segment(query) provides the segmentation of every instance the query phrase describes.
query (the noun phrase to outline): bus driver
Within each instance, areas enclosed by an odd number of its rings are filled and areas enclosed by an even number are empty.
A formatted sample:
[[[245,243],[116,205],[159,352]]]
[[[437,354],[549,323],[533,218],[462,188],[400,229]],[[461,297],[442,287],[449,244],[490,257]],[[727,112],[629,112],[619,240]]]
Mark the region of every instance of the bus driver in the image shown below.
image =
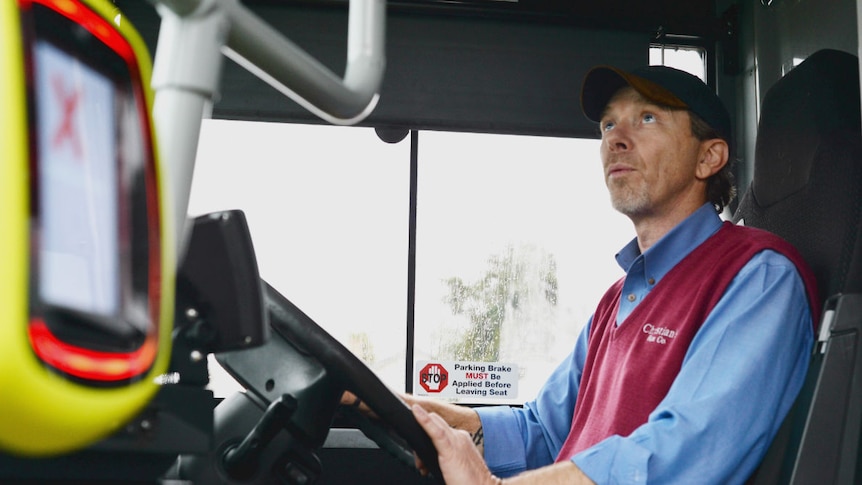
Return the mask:
[[[536,397],[521,408],[501,406],[474,409],[406,395],[416,417],[436,446],[444,479],[448,484],[595,483],[743,483],[753,474],[803,384],[813,343],[814,317],[820,315],[813,276],[790,244],[764,231],[723,222],[718,215],[734,196],[729,165],[731,131],[729,115],[716,94],[696,76],[668,67],[652,66],[628,72],[602,65],[587,73],[580,96],[585,116],[600,124],[603,172],[614,208],[630,218],[637,236],[615,256],[626,274],[604,294],[569,357],[558,366]]]

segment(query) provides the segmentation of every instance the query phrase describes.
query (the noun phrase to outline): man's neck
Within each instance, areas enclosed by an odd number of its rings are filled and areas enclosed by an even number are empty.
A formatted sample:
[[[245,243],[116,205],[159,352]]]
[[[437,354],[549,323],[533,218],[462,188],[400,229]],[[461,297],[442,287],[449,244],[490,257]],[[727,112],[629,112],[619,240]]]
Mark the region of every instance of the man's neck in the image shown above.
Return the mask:
[[[683,205],[674,207],[670,210],[661,214],[647,214],[636,216],[630,216],[635,228],[639,248],[641,253],[643,253],[663,237],[675,227],[681,223],[703,205],[705,201],[696,205]]]

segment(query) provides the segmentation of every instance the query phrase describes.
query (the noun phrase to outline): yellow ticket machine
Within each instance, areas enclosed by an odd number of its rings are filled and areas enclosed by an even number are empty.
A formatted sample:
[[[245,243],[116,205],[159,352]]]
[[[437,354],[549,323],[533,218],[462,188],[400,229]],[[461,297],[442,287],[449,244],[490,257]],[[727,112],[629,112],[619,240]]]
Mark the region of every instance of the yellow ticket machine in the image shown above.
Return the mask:
[[[50,456],[82,448],[117,430],[150,400],[157,389],[156,378],[167,370],[170,354],[175,269],[173,235],[165,213],[164,189],[151,117],[152,95],[150,91],[151,59],[137,31],[121,20],[108,0],[5,0],[0,3],[0,142],[0,309],[0,453],[27,456]]]

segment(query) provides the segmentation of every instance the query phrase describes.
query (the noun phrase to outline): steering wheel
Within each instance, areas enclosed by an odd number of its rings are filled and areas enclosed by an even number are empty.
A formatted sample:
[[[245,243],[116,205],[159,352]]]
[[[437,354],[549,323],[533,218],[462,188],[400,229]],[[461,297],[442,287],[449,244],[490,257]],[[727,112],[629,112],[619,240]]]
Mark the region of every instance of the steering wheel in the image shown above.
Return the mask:
[[[310,352],[343,387],[358,396],[380,419],[382,425],[360,416],[357,423],[364,434],[401,461],[413,467],[411,449],[419,457],[433,478],[442,483],[442,474],[439,467],[436,449],[431,440],[415,419],[411,410],[402,399],[390,390],[363,362],[292,303],[267,283],[263,281],[265,304],[272,328],[284,338]],[[384,425],[389,427],[407,445],[391,435]]]

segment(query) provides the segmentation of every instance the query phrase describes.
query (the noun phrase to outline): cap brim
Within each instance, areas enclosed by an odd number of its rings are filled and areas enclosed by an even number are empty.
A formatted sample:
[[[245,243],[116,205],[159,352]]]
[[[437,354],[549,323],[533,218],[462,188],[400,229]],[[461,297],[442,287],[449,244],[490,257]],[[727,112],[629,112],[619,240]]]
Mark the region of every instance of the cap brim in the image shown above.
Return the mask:
[[[643,96],[651,101],[667,107],[682,109],[688,109],[687,105],[668,90],[653,82],[639,76],[634,75],[610,66],[597,66],[589,71],[584,80],[581,92],[581,101],[583,112],[591,121],[600,122],[606,107],[615,93],[624,87],[630,86]]]

